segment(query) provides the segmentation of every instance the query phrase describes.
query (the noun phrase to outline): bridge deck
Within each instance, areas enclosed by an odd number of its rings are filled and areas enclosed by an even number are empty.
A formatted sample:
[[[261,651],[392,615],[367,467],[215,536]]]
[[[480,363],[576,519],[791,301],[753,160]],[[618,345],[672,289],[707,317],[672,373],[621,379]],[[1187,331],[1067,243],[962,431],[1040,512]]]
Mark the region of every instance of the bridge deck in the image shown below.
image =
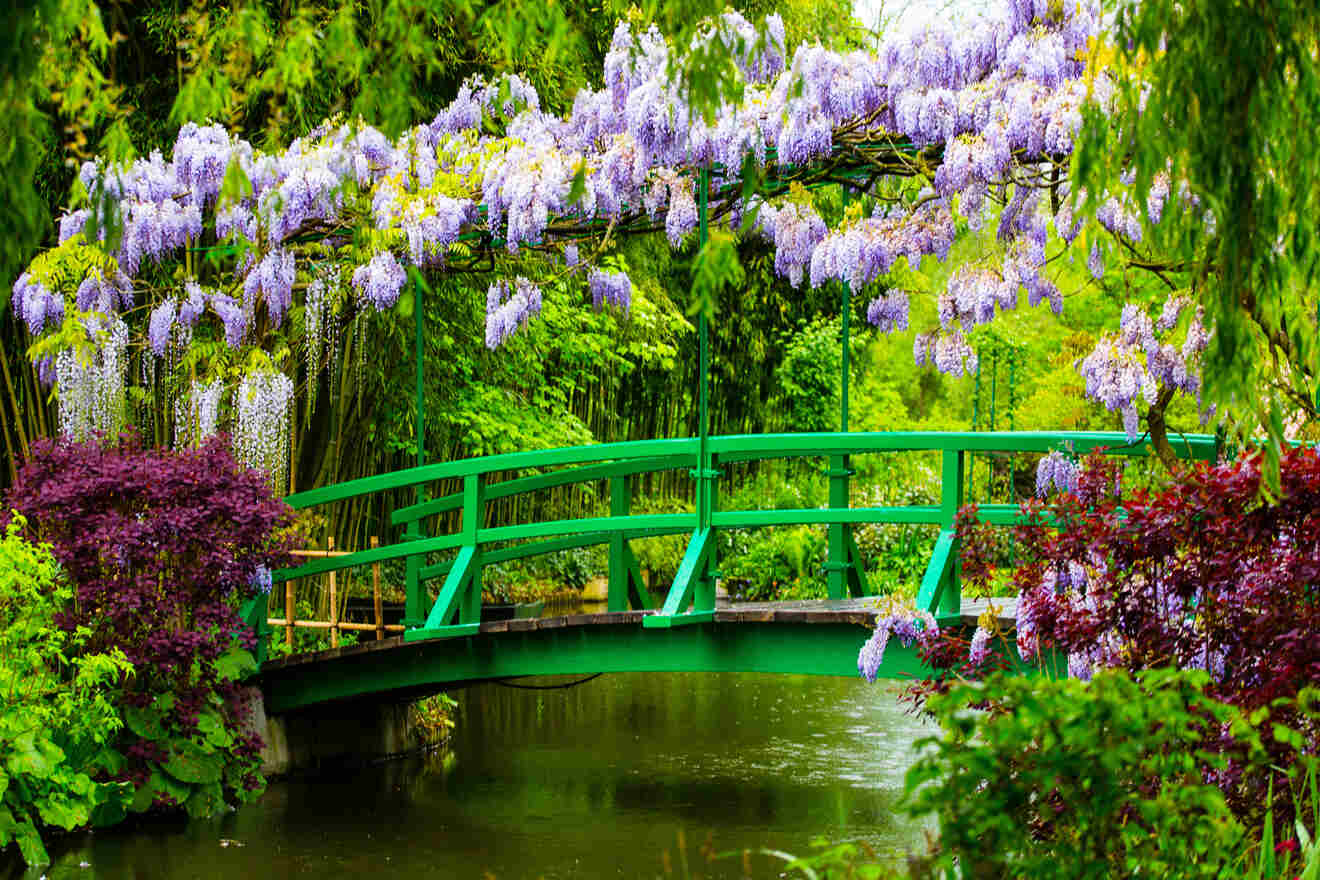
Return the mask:
[[[715,624],[845,624],[868,626],[874,622],[877,602],[874,598],[807,600],[731,603],[717,608],[714,613]],[[655,612],[629,610],[618,612],[586,613],[485,622],[480,625],[479,634],[521,633],[593,626],[640,625],[643,618]],[[405,645],[402,635],[380,640],[363,641],[359,644],[267,660],[262,667],[263,673],[379,651],[399,649]],[[992,600],[999,612],[998,617],[1002,627],[1011,628],[1016,618],[1017,598],[975,599],[963,598],[961,605],[961,623],[973,627]]]

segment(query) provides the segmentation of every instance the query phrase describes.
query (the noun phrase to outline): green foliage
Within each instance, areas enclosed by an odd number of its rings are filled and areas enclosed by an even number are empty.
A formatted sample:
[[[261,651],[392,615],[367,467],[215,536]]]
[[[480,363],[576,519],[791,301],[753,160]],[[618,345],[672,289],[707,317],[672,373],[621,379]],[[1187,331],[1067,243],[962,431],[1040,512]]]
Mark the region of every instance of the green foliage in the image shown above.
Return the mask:
[[[727,547],[727,559],[721,562],[723,580],[730,592],[739,598],[753,600],[824,598],[826,589],[822,566],[825,560],[826,539],[822,527],[799,526],[750,530],[733,530],[720,535]]]
[[[561,551],[490,566],[483,571],[483,596],[489,601],[499,603],[536,601],[566,595],[572,596],[606,568],[605,548],[602,544]]]
[[[884,595],[893,594],[915,598],[938,536],[938,527],[932,526],[867,523],[853,527],[854,540],[867,565],[868,579],[873,592]],[[892,454],[866,458],[858,465],[860,490],[854,493],[853,506],[858,507],[934,505],[939,502],[940,484],[938,473],[930,462],[917,460],[912,455]]]
[[[54,625],[54,615],[72,599],[72,591],[60,578],[56,564],[47,550],[28,543],[22,537],[24,519],[16,516],[9,522],[0,545],[0,848],[15,843],[30,866],[49,862],[40,833],[44,825],[70,830],[94,822],[101,824],[121,810],[133,793],[129,783],[97,781],[117,772],[121,761],[110,745],[121,723],[111,698],[121,678],[133,672],[122,652],[77,655],[90,633],[81,629],[69,634]]]
[[[1240,720],[1233,730],[1245,739],[1253,736],[1234,709],[1203,696],[1206,674],[1154,670],[1136,681],[1122,673],[1105,671],[1088,683],[1000,674],[978,683],[960,685],[928,703],[944,734],[917,744],[926,750],[908,773],[907,785],[912,813],[935,812],[939,818],[943,867],[968,877],[1095,878],[1134,877],[1224,877],[1241,851],[1246,831],[1230,811],[1220,790],[1202,781],[1200,767],[1213,759],[1190,748],[1208,728]]]
[[[409,717],[411,724],[423,733],[423,741],[428,744],[436,744],[444,741],[455,726],[458,707],[457,702],[446,693],[441,692],[409,704]]]
[[[778,409],[777,420],[789,431],[827,431],[837,429],[838,423],[841,353],[838,320],[822,318],[813,320],[789,335],[786,341],[784,357],[775,374],[778,390],[771,404]]]
[[[727,229],[711,229],[705,246],[698,251],[693,267],[692,290],[692,300],[687,312],[691,316],[701,315],[710,320],[717,314],[720,295],[726,287],[738,288],[744,282],[746,275],[739,258],[735,237]]]
[[[687,533],[635,539],[629,542],[641,570],[648,573],[649,584],[666,590],[673,581],[685,552],[690,537]],[[636,513],[692,513],[693,507],[691,503],[672,498],[644,498],[634,503],[632,510]]]
[[[106,816],[110,822],[122,820],[127,812],[140,813],[159,806],[182,807],[193,819],[208,816],[225,807],[225,791],[231,791],[240,802],[253,801],[264,789],[264,783],[251,787],[243,781],[249,774],[256,755],[241,755],[240,744],[226,722],[223,701],[213,692],[204,705],[196,710],[196,734],[184,737],[173,730],[170,720],[179,710],[175,694],[166,692],[157,694],[144,706],[126,705],[123,710],[124,725],[137,740],[133,749],[157,756],[158,762],[126,807]],[[243,677],[255,670],[256,663],[248,652],[236,647],[216,663],[226,679]]]
[[[1289,411],[1316,415],[1316,378],[1320,373],[1320,349],[1316,345],[1316,282],[1320,243],[1308,221],[1320,206],[1320,168],[1310,150],[1295,148],[1296,132],[1314,131],[1320,123],[1320,70],[1315,63],[1320,9],[1312,0],[1271,0],[1247,4],[1225,4],[1212,0],[1162,0],[1124,5],[1112,45],[1096,50],[1115,55],[1117,76],[1116,112],[1113,121],[1092,111],[1075,157],[1079,184],[1097,192],[1121,170],[1134,174],[1134,193],[1146,194],[1155,176],[1169,170],[1176,190],[1184,178],[1202,210],[1169,209],[1160,225],[1149,228],[1145,246],[1131,257],[1135,265],[1151,265],[1200,301],[1216,328],[1207,355],[1205,378],[1208,397],[1234,416],[1244,436],[1264,429],[1278,446]]]

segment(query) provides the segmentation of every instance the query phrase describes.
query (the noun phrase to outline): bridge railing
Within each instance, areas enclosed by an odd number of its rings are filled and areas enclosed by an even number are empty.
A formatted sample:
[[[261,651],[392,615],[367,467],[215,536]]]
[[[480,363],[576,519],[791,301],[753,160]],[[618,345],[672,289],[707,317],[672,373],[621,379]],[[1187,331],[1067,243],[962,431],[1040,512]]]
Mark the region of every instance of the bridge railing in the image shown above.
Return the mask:
[[[866,523],[933,524],[941,530],[918,592],[918,604],[940,617],[959,615],[961,602],[953,521],[965,497],[966,455],[979,452],[1042,453],[1065,448],[1080,456],[1098,448],[1120,455],[1148,455],[1149,441],[1128,444],[1125,435],[1108,432],[831,433],[715,436],[702,448],[696,438],[639,441],[506,454],[429,465],[299,493],[285,499],[294,508],[309,508],[383,491],[414,488],[418,501],[393,512],[390,524],[404,529],[399,541],[344,555],[311,559],[297,567],[275,572],[276,582],[397,559],[406,560],[404,637],[412,640],[472,634],[479,626],[483,568],[496,563],[595,544],[608,544],[608,610],[639,608],[654,611],[642,621],[646,627],[665,627],[712,620],[718,567],[716,534],[723,529],[823,523],[831,527],[827,565],[831,597],[868,594],[864,563],[846,526]],[[825,456],[830,462],[830,504],[820,508],[760,510],[720,510],[717,478],[722,467],[736,462]],[[853,455],[907,451],[940,454],[941,491],[938,505],[850,507],[846,486]],[[609,482],[609,515],[487,526],[485,505],[496,499],[601,479]],[[697,482],[695,510],[683,513],[631,513],[630,476],[685,467]],[[635,538],[690,533],[687,549],[661,609],[653,609],[629,542]],[[1214,459],[1216,438],[1197,434],[1179,440],[1177,452],[1187,458]],[[982,520],[1007,526],[1019,520],[1017,504],[981,505]],[[455,510],[462,511],[458,531],[441,535],[428,534],[427,522]],[[431,483],[461,479],[462,491],[432,498],[426,496]],[[428,564],[428,555],[457,550],[453,560]],[[535,468],[543,472],[500,480],[497,476]],[[430,598],[428,582],[444,578],[434,602]]]

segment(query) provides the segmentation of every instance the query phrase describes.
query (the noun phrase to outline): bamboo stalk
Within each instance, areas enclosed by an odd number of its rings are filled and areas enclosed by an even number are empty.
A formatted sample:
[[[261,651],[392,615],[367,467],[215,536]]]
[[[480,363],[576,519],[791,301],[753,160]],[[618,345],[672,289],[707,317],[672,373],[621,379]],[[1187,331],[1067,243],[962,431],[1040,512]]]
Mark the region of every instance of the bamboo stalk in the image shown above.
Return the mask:
[[[337,597],[337,572],[333,570],[329,572],[329,603],[331,647],[336,648],[339,644],[339,613]],[[334,551],[334,536],[327,536],[327,554]]]
[[[286,609],[285,620],[290,621],[295,618],[295,591],[294,580],[286,581],[285,600],[285,605]],[[286,629],[286,646],[292,649],[294,636],[292,625]]]
[[[380,579],[380,563],[372,563],[373,598],[376,641],[384,639],[383,608]],[[373,549],[379,546],[379,536],[372,536],[370,540],[370,545]]]
[[[14,414],[14,429],[17,436],[22,459],[26,459],[28,456],[29,442],[23,427],[22,410],[19,406],[8,366],[8,356],[0,356],[0,369]]]
[[[375,631],[378,627],[373,623],[342,622],[337,625],[339,629],[359,631]],[[329,629],[332,624],[328,621],[294,620],[292,627],[316,629]],[[382,627],[385,632],[404,632],[405,626],[398,624],[387,624]],[[284,618],[269,618],[267,622],[269,626],[288,626],[288,620]]]

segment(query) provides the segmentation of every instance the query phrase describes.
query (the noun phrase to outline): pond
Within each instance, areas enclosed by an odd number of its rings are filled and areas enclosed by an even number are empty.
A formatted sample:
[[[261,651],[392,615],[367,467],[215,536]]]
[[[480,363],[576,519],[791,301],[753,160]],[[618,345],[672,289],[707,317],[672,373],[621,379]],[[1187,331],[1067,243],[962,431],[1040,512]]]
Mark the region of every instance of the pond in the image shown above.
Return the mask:
[[[746,877],[741,855],[709,861],[709,854],[762,848],[807,854],[814,838],[861,840],[896,861],[905,849],[924,849],[924,827],[894,812],[915,741],[930,729],[899,706],[896,686],[825,677],[695,673],[628,673],[599,677],[574,687],[534,691],[487,683],[457,692],[460,722],[448,749],[424,757],[273,784],[260,802],[211,820],[142,825],[73,837],[57,847],[56,863],[44,872],[49,878],[241,878],[303,874],[331,877]],[[779,877],[783,863],[760,854],[751,857],[751,877]],[[562,678],[517,683],[556,684]]]

